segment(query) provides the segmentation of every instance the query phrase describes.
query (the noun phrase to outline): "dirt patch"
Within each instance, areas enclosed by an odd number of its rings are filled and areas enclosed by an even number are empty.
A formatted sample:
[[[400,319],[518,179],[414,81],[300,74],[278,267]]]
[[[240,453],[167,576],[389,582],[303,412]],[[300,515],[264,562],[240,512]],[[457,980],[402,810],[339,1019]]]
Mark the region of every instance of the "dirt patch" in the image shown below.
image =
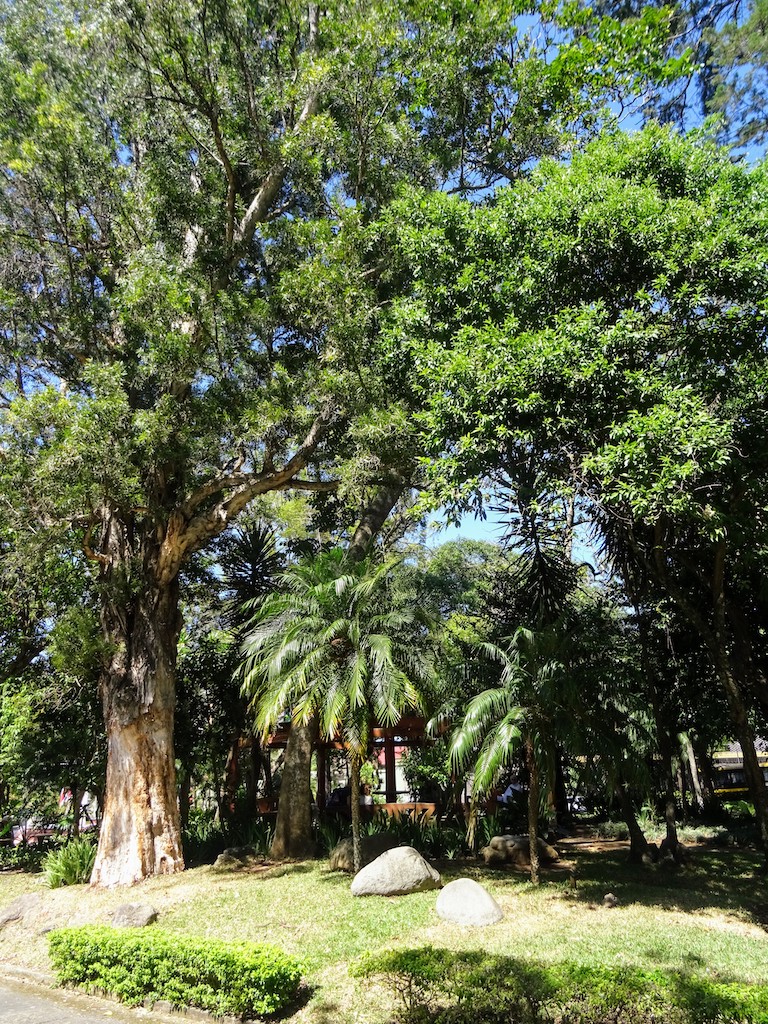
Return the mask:
[[[629,840],[606,839],[585,835],[574,835],[558,840],[556,845],[559,851],[563,852],[568,850],[600,853],[617,852],[628,852],[630,847]]]

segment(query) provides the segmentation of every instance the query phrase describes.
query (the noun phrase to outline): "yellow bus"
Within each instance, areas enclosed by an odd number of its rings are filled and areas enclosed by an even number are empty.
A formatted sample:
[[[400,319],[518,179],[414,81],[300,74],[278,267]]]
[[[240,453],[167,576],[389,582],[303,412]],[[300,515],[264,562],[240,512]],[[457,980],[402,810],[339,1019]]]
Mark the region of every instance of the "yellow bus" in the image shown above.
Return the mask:
[[[713,760],[715,792],[717,796],[727,799],[739,799],[748,798],[749,794],[743,760],[742,752],[726,751],[721,751],[714,754]],[[768,752],[758,752],[758,759],[766,784],[768,784]]]

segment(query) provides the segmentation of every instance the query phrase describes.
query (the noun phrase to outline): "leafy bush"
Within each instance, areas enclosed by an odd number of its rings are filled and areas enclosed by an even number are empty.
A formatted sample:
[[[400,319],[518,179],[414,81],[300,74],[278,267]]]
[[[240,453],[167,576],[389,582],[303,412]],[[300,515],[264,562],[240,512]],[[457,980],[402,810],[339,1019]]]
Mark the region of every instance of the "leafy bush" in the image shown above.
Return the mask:
[[[401,845],[409,845],[421,852],[424,856],[435,859],[445,858],[452,859],[468,851],[464,829],[442,823],[423,811],[417,814],[406,813],[396,817],[382,812],[365,825],[365,832],[370,835],[385,833],[395,836]]]
[[[624,841],[629,838],[628,826],[622,821],[609,821],[599,822],[595,827],[594,831],[597,838],[609,840],[619,840]]]
[[[88,882],[92,873],[96,855],[96,847],[90,839],[82,838],[67,843],[63,846],[46,854],[42,864],[42,868],[47,884],[51,889],[69,885],[84,884]]]
[[[352,965],[351,972],[356,977],[385,976],[401,998],[401,1020],[411,1024],[473,1024],[480,1019],[486,1024],[652,1024],[661,1020],[668,1024],[713,1024],[727,1020],[744,1024],[768,1024],[768,992],[763,987],[721,983],[710,979],[673,972],[580,965],[569,963],[549,965],[481,952],[462,952],[426,947],[369,954]]]
[[[328,856],[341,840],[351,835],[351,822],[342,818],[330,817],[316,824],[316,838],[318,848],[322,856]],[[361,834],[372,834],[379,829],[371,829],[373,822],[363,822],[361,828]]]
[[[246,1017],[271,1014],[289,1004],[296,996],[301,977],[300,963],[274,947],[242,943],[236,944],[190,938],[160,931],[86,926],[53,931],[49,938],[49,950],[55,973],[60,983],[80,986],[88,991],[107,991],[129,1005],[137,1005],[145,1001],[169,1000],[174,1006],[193,1006],[219,1015],[230,1014]]]
[[[14,871],[18,870],[30,872],[36,872],[40,870],[42,862],[46,854],[45,850],[36,846],[22,844],[15,846],[8,842],[2,842],[0,846],[0,871]]]
[[[447,745],[442,741],[420,747],[413,747],[402,756],[400,763],[407,782],[412,791],[417,791],[420,800],[444,800],[452,787],[453,781],[448,761]]]

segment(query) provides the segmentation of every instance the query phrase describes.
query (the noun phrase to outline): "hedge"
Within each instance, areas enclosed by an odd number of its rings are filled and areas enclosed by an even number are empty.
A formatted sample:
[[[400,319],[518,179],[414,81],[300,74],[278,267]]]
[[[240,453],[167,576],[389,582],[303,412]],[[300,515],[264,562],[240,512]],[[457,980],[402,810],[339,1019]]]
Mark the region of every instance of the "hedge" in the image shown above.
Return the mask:
[[[550,1024],[555,1021],[570,1024],[656,1024],[660,1021],[670,1024],[768,1024],[768,988],[682,972],[568,963],[542,964],[532,960],[475,951],[458,951],[425,946],[366,955],[351,965],[350,972],[357,977],[383,976],[402,999],[400,1020],[422,1024],[497,1024]]]
[[[301,977],[299,961],[272,946],[195,939],[154,929],[116,929],[103,926],[85,926],[52,931],[49,937],[49,952],[59,983],[79,986],[89,991],[106,991],[129,1005],[166,1000],[178,1007],[191,1006],[206,1010],[217,1016],[228,1014],[244,1018],[274,1013],[295,999]]]

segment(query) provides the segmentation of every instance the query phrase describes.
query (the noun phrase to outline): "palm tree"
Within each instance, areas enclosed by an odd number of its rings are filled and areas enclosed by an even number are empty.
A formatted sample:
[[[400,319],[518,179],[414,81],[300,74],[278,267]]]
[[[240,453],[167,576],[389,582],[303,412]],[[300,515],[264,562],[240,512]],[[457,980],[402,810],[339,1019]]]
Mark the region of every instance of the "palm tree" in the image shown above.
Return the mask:
[[[501,666],[499,684],[479,694],[470,701],[463,720],[452,736],[450,748],[451,764],[458,771],[464,771],[473,761],[473,821],[477,800],[492,789],[502,771],[511,764],[522,747],[529,776],[528,815],[531,882],[538,883],[539,862],[537,840],[541,797],[541,774],[550,774],[548,761],[556,747],[556,740],[561,731],[558,720],[565,709],[564,684],[568,677],[563,665],[563,635],[553,626],[537,632],[520,627],[513,636],[500,644],[484,643],[480,649],[487,658]]]
[[[512,764],[522,748],[530,778],[528,811],[531,881],[538,882],[538,849],[536,840],[541,802],[554,775],[554,759],[560,747],[591,761],[597,758],[604,773],[620,797],[626,794],[622,786],[637,775],[638,760],[649,747],[649,715],[638,698],[636,649],[621,611],[597,591],[584,588],[571,594],[559,618],[533,629],[520,626],[512,636],[478,646],[479,654],[489,666],[496,666],[497,682],[471,700],[462,721],[452,737],[450,755],[454,768],[461,771],[474,764],[473,803],[492,788],[505,768]]]
[[[258,729],[266,735],[283,715],[290,714],[294,725],[304,725],[316,717],[323,735],[330,739],[341,733],[349,750],[354,861],[356,871],[360,866],[360,828],[359,815],[360,769],[367,752],[374,720],[383,725],[394,725],[406,708],[420,708],[419,683],[429,670],[427,623],[423,614],[398,593],[396,569],[401,559],[351,561],[341,549],[334,549],[290,567],[279,579],[279,590],[261,602],[244,639],[244,690],[251,699]]]

